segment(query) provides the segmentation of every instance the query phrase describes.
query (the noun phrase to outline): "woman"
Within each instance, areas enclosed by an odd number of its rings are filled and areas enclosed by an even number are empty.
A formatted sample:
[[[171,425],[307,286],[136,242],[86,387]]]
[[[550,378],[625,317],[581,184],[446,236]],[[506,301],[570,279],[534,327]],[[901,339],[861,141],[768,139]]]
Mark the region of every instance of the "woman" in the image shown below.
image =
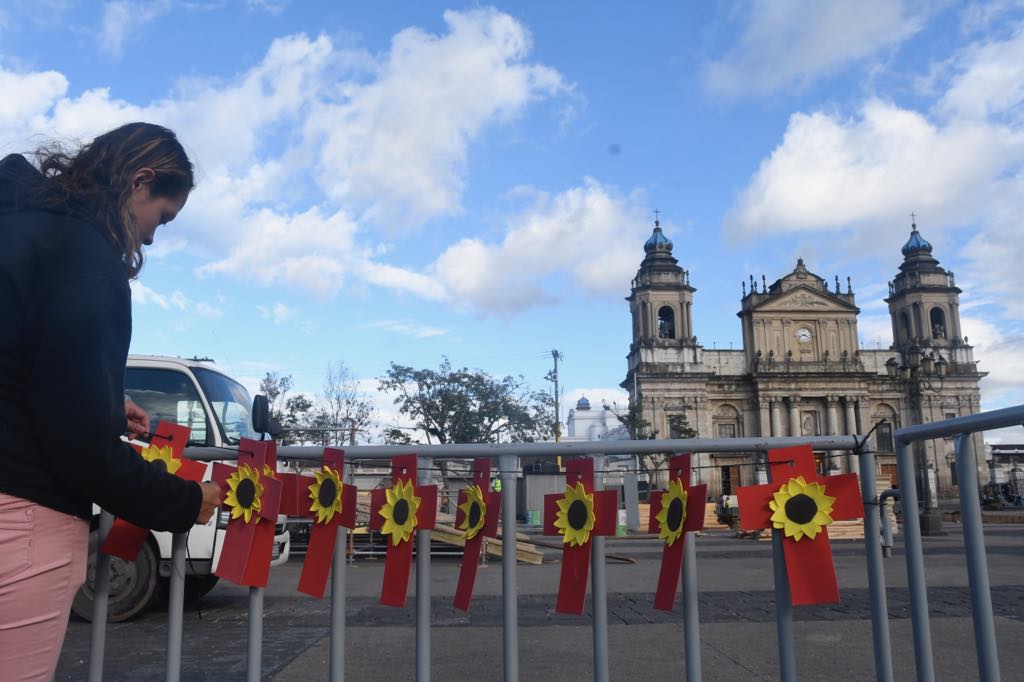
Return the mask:
[[[0,310],[5,319],[0,327],[0,673],[4,680],[50,680],[56,666],[73,596],[85,579],[89,526],[93,502],[136,525],[179,533],[208,520],[221,499],[217,484],[187,482],[151,466],[119,439],[126,429],[136,432],[148,429],[148,417],[134,405],[125,405],[123,383],[131,330],[130,279],[137,275],[143,264],[142,245],[152,243],[157,228],[176,217],[194,186],[192,164],[172,131],[152,124],[130,123],[105,134],[73,153],[54,148],[37,151],[38,169],[18,154],[0,160]]]

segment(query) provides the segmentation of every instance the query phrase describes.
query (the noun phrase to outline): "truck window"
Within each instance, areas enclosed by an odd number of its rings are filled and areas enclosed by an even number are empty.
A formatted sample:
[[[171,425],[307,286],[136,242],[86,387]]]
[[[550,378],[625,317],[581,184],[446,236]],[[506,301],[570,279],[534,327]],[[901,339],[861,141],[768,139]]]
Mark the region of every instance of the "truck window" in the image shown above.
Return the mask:
[[[208,440],[210,426],[198,392],[190,377],[178,371],[161,369],[129,367],[126,371],[125,382],[125,394],[149,414],[153,429],[159,421],[167,421],[191,428],[190,445],[213,445]]]
[[[240,437],[255,438],[260,437],[252,429],[251,407],[252,401],[247,390],[239,383],[218,372],[196,366],[193,370],[202,388],[217,421],[221,427],[224,440],[227,444],[238,445]]]

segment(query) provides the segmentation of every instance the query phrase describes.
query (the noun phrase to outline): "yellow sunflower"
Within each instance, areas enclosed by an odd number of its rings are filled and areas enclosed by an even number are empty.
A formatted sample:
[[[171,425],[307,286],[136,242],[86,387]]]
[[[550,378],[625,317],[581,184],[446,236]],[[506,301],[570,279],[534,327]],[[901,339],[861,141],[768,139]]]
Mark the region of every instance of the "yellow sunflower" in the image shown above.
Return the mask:
[[[268,478],[276,479],[276,473],[266,462],[263,466],[263,475]]]
[[[577,482],[574,487],[566,485],[565,496],[556,502],[558,508],[554,525],[558,528],[563,537],[563,544],[567,543],[571,546],[580,546],[587,542],[595,524],[596,518],[594,511],[594,497],[592,493],[587,493],[581,482]]]
[[[805,536],[813,540],[823,527],[834,522],[830,515],[836,498],[825,494],[825,487],[815,482],[807,483],[802,476],[797,476],[785,482],[773,496],[773,500],[768,503],[773,513],[771,517],[774,528],[783,529],[786,537],[793,537],[797,542]]]
[[[309,497],[313,501],[309,511],[316,512],[316,522],[321,523],[327,523],[336,514],[340,514],[342,510],[342,482],[338,471],[326,465],[321,470],[314,473],[316,482],[309,486]]]
[[[414,488],[412,480],[400,481],[390,488],[386,489],[386,502],[378,512],[385,520],[381,532],[386,535],[391,535],[392,544],[396,545],[409,539],[417,523],[417,513],[422,499],[414,494]]]
[[[169,473],[175,474],[182,465],[181,460],[173,456],[173,452],[170,446],[161,446],[149,445],[142,449],[141,455],[147,461],[163,469]]]
[[[231,519],[243,517],[245,522],[249,523],[254,514],[258,515],[261,510],[261,500],[264,489],[259,480],[259,472],[245,464],[241,464],[227,479],[229,490],[224,502],[231,507]]]
[[[674,542],[682,536],[687,513],[688,492],[683,486],[679,479],[674,479],[669,482],[667,491],[661,495],[661,509],[655,517],[659,525],[659,539],[665,540],[668,546],[672,546]]]
[[[475,484],[466,488],[466,502],[457,506],[464,512],[464,519],[458,528],[465,531],[465,539],[469,540],[476,536],[485,525],[487,506],[481,488]]]

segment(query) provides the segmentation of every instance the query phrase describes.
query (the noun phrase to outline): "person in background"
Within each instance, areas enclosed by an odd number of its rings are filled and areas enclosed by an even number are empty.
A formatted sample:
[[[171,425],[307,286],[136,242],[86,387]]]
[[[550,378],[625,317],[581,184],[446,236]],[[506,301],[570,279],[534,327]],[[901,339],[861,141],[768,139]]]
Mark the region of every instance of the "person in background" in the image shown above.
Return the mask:
[[[0,332],[0,676],[5,680],[51,680],[56,667],[73,597],[85,579],[90,521],[93,503],[130,522],[156,530],[183,532],[209,519],[221,500],[218,484],[184,481],[149,464],[120,438],[126,431],[136,436],[149,431],[148,415],[124,398],[123,385],[131,331],[131,281],[143,265],[142,246],[152,244],[157,229],[175,218],[194,186],[192,165],[172,130],[148,123],[130,123],[104,134],[75,151],[55,146],[36,151],[36,167],[20,154],[0,159],[0,309],[4,317]]]

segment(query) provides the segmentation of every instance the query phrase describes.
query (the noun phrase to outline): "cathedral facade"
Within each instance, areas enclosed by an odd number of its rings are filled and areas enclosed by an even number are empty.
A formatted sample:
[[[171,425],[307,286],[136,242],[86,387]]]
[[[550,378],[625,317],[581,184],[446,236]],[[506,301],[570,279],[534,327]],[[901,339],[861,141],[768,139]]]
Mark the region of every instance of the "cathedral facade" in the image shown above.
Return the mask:
[[[885,350],[860,348],[857,326],[859,309],[848,277],[844,288],[836,276],[834,286],[808,269],[801,258],[792,271],[771,283],[750,277],[738,306],[744,348],[737,350],[707,350],[698,343],[692,312],[697,290],[672,253],[672,244],[657,223],[644,248],[646,254],[631,285],[632,341],[628,356],[627,375],[622,384],[656,438],[681,437],[675,431],[682,418],[703,438],[864,434],[871,430],[879,477],[897,484],[893,432],[900,427],[977,413],[980,409],[979,371],[960,328],[959,293],[953,274],[942,268],[915,225],[902,251],[903,260],[885,298],[893,324],[893,345]],[[712,495],[732,494],[737,487],[766,480],[757,454],[696,454],[697,474]],[[920,478],[926,470],[933,501],[959,496],[952,439],[921,443],[914,452]],[[857,460],[848,453],[817,453],[820,474],[857,471]],[[974,435],[980,481],[986,478],[981,434]]]

